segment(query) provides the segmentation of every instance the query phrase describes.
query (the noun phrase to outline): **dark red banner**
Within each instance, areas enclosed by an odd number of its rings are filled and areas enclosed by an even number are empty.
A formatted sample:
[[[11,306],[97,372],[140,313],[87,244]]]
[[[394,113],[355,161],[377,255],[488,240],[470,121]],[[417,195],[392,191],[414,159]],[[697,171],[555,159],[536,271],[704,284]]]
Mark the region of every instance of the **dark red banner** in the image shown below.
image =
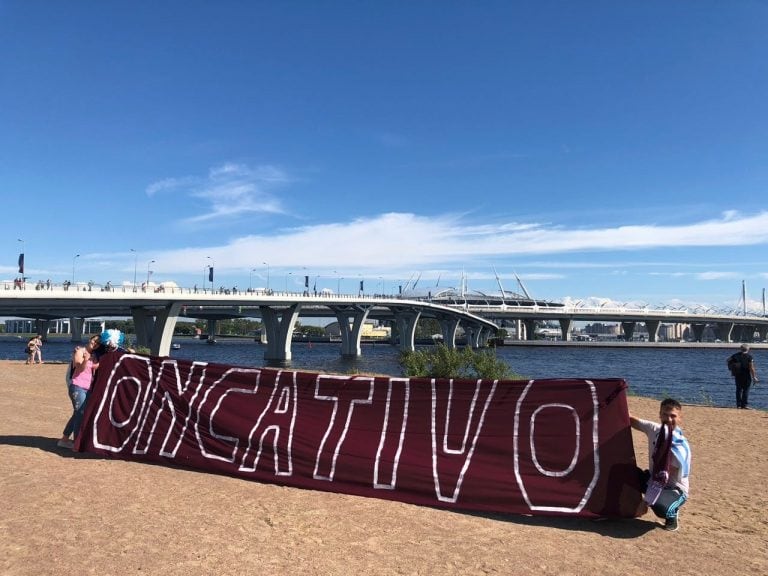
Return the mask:
[[[131,460],[171,463],[263,482],[451,508],[509,513],[597,516],[636,516],[641,502],[623,380],[570,379],[518,381],[444,380],[315,374],[296,371],[238,367],[128,354],[112,354],[102,358],[77,447],[97,454]]]

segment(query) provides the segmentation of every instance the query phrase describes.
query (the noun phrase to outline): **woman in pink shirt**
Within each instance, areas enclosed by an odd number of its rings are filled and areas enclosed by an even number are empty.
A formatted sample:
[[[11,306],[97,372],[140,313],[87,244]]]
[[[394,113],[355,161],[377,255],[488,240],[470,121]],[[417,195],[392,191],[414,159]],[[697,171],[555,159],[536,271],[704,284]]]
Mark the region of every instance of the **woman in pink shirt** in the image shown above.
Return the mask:
[[[71,364],[71,376],[68,380],[69,395],[73,408],[73,413],[66,425],[61,439],[57,442],[57,446],[72,449],[74,444],[71,435],[77,436],[81,424],[88,392],[91,386],[94,374],[99,364],[92,352],[101,345],[99,336],[92,336],[86,346],[77,346],[73,352]]]

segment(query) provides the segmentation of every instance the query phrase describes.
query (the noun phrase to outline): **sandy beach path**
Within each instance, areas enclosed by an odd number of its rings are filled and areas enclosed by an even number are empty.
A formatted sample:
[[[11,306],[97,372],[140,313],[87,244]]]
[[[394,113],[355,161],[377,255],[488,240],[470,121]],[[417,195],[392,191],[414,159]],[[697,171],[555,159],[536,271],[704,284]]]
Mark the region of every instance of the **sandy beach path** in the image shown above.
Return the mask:
[[[515,516],[495,517],[458,513],[385,501],[274,486],[176,468],[107,460],[58,448],[55,444],[70,413],[62,364],[27,366],[21,362],[0,361],[0,554],[0,575],[120,575],[135,574],[190,575],[206,574],[399,575],[548,574],[557,575],[673,573],[679,575],[768,575],[768,412],[685,406],[683,424],[694,454],[691,499],[681,511],[681,531],[666,533],[650,512],[639,519],[595,521],[577,519]],[[630,411],[641,417],[656,419],[658,401],[630,397]],[[647,462],[645,438],[635,434],[638,462]]]

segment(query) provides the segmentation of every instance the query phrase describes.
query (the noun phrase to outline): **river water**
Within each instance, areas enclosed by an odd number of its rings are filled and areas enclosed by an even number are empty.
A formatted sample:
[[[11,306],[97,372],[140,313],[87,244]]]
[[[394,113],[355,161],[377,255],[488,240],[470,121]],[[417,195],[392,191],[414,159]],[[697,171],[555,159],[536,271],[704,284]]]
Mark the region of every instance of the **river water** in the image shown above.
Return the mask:
[[[622,378],[627,381],[631,394],[659,398],[670,395],[685,403],[735,407],[735,386],[726,366],[726,359],[738,346],[732,348],[626,348],[539,346],[504,346],[496,349],[496,354],[516,372],[526,378]],[[362,357],[352,360],[341,358],[339,344],[312,344],[295,342],[292,346],[291,368],[341,373],[369,373],[401,375],[397,348],[386,344],[362,344]],[[244,366],[263,366],[264,346],[249,339],[220,339],[214,346],[199,340],[185,338],[176,340],[182,347],[171,352],[171,357]],[[47,361],[67,361],[74,345],[66,339],[51,338],[43,347],[43,359]],[[0,340],[0,359],[24,359],[25,340],[6,336]],[[750,391],[750,406],[768,410],[768,384],[761,383]],[[758,374],[768,375],[768,349],[753,349]]]

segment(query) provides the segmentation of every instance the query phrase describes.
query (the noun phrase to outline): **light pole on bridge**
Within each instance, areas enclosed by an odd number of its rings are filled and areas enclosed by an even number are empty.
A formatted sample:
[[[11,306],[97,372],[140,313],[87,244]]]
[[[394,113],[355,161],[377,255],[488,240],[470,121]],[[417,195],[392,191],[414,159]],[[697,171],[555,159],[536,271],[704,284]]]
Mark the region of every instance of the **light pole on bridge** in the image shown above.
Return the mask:
[[[22,246],[18,262],[19,266],[18,270],[21,275],[22,282],[24,282],[25,270],[24,266],[25,264],[25,240],[20,238],[16,241],[21,242]]]
[[[337,290],[336,294],[339,295],[340,293],[340,286],[341,280],[345,279],[343,278],[339,275],[338,271],[334,270],[333,274],[337,276]]]
[[[135,249],[131,248],[130,251],[134,253],[134,265],[133,286],[133,292],[137,291],[136,285],[137,279],[137,253]]]
[[[207,266],[208,274],[208,279],[211,283],[211,293],[215,292],[214,291],[214,261],[211,256],[207,256],[207,259],[211,261],[210,265]],[[205,277],[203,285],[205,289]]]
[[[149,289],[150,276],[152,272],[150,269],[151,264],[157,262],[154,260],[150,260],[147,264],[147,272],[146,289]]]
[[[263,262],[263,266],[265,264],[267,273],[266,274],[266,282],[267,292],[269,292],[270,286],[270,267],[268,263],[267,262]]]
[[[75,265],[76,259],[80,257],[80,254],[76,254],[73,258],[72,267],[72,284],[74,287],[75,283]]]

